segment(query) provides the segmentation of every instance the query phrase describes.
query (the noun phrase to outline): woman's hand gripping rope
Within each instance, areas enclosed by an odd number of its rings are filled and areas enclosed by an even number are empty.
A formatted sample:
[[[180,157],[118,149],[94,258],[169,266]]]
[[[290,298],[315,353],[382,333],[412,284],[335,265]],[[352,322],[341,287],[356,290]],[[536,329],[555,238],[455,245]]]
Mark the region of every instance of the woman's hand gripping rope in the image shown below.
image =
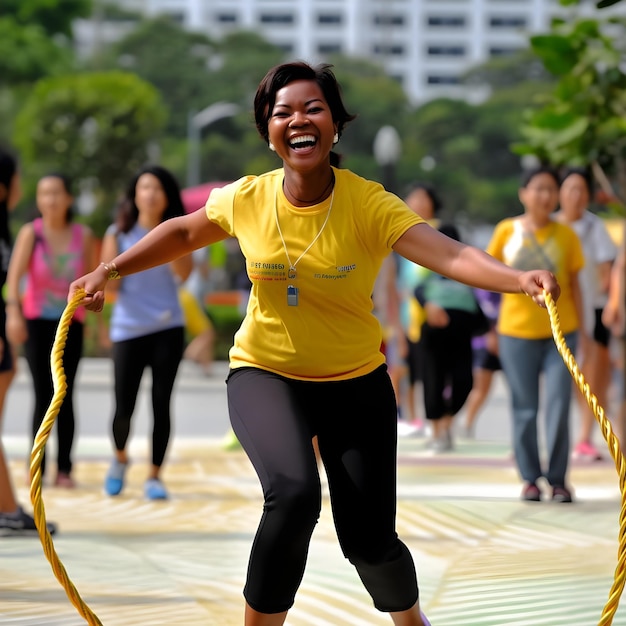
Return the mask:
[[[45,554],[57,579],[64,588],[68,597],[79,613],[91,626],[102,626],[100,620],[83,601],[68,575],[55,550],[51,536],[47,529],[45,511],[42,495],[42,477],[41,466],[45,447],[48,437],[66,394],[67,386],[66,379],[62,364],[62,359],[70,324],[75,310],[84,302],[85,292],[82,288],[74,289],[72,296],[65,309],[58,326],[51,354],[51,363],[54,391],[53,398],[36,435],[31,453],[30,470],[30,479],[31,483],[30,496],[34,512],[34,518]]]
[[[567,346],[561,330],[557,308],[553,298],[549,293],[544,293],[543,300],[548,311],[555,344],[574,380],[593,412],[605,440],[618,473],[621,496],[621,503],[618,560],[614,576],[614,581],[609,594],[609,598],[604,608],[599,626],[611,626],[624,588],[626,573],[626,471],[624,459],[618,439],[613,433],[611,423],[606,417],[603,407],[599,404],[597,398],[591,391],[573,356]]]

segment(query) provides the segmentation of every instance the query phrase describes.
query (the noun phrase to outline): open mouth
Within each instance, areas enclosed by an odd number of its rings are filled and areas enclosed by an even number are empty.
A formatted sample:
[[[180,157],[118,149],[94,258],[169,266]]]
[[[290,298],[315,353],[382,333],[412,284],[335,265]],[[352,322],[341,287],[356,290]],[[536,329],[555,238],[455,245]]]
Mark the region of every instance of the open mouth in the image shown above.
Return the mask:
[[[304,135],[292,138],[288,143],[290,147],[295,150],[301,150],[314,147],[317,143],[317,139],[311,135]]]

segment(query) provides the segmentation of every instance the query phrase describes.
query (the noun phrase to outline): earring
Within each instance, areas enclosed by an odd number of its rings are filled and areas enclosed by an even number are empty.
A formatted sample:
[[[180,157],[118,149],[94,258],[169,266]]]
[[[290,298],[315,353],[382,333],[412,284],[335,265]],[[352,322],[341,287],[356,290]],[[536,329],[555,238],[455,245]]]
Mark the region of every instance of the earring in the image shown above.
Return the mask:
[[[268,146],[271,151],[275,152],[275,147],[271,141],[270,143],[269,141]]]
[[[336,132],[334,135],[333,140],[333,144],[337,144],[339,140],[339,134]]]

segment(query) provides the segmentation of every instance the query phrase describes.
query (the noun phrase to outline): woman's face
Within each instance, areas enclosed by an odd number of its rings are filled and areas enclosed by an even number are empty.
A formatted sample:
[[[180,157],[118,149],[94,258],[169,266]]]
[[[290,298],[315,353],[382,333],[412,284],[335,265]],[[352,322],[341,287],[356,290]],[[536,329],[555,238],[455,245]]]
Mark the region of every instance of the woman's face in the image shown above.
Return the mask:
[[[557,182],[550,174],[542,172],[532,177],[525,187],[521,188],[519,192],[519,198],[527,213],[541,221],[547,221],[558,204],[559,196],[559,187]]]
[[[46,176],[39,180],[36,191],[36,199],[37,207],[43,217],[46,218],[57,219],[61,221],[66,221],[68,212],[73,202],[73,196],[67,191],[63,180],[56,176]]]
[[[431,220],[434,216],[434,208],[432,200],[429,194],[423,188],[419,188],[412,191],[408,196],[405,201],[411,210],[426,220]]]
[[[298,80],[288,84],[276,93],[276,100],[268,122],[269,141],[274,145],[277,154],[283,159],[285,166],[295,170],[306,171],[314,168],[322,163],[327,164],[336,128],[331,111],[318,84],[310,80]]]
[[[160,180],[152,174],[148,173],[143,173],[138,180],[135,189],[135,201],[139,214],[141,220],[150,223],[159,223],[162,219],[163,214],[167,208],[168,200]]]
[[[585,179],[579,174],[570,174],[562,183],[560,191],[560,206],[562,211],[570,221],[576,221],[581,218],[590,201],[589,191]]]

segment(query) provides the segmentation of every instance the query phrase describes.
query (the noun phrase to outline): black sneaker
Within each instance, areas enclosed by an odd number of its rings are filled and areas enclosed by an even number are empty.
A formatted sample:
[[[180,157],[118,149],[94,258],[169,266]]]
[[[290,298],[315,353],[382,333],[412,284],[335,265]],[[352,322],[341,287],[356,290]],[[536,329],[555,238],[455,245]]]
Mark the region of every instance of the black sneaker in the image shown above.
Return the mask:
[[[35,536],[39,534],[33,517],[24,512],[20,506],[16,513],[11,514],[5,513],[0,513],[0,537],[19,536]],[[53,535],[57,532],[57,525],[51,522],[46,522],[47,528],[50,534]]]

